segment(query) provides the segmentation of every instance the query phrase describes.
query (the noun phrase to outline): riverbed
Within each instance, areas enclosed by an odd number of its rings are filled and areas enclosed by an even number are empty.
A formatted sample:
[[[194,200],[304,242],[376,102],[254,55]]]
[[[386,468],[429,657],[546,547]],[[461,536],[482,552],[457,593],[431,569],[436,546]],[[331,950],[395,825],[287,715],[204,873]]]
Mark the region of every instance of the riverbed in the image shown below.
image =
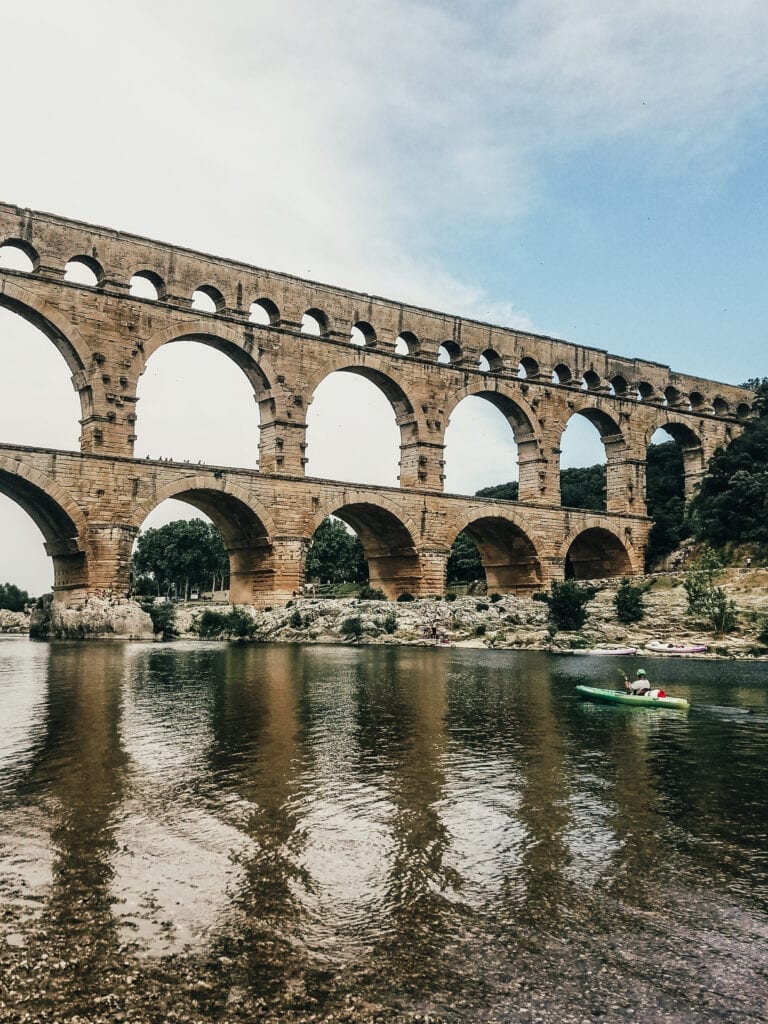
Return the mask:
[[[636,660],[489,650],[176,643],[39,643],[0,637],[0,1021],[382,1021],[765,1021],[768,945],[768,665],[655,659],[646,664],[656,683],[693,703],[689,713],[588,704],[574,696],[575,684],[617,685],[619,666],[634,672]]]

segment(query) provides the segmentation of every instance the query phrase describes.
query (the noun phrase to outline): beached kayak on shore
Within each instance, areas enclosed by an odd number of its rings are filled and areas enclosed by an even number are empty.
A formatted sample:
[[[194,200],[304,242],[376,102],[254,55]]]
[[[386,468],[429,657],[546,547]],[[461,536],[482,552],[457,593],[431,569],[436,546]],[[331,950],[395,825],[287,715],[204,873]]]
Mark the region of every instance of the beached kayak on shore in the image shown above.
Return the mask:
[[[638,649],[637,647],[594,647],[596,648],[578,649],[573,649],[564,653],[575,655],[604,656],[631,656],[635,655]]]
[[[626,704],[643,707],[672,708],[686,710],[691,706],[687,700],[668,696],[660,697],[642,696],[621,691],[589,687],[582,685],[577,685],[576,692],[585,699],[601,702]]]
[[[645,644],[646,650],[658,653],[672,654],[670,655],[705,653],[708,649],[706,644],[687,643],[689,644],[658,641],[651,641]]]

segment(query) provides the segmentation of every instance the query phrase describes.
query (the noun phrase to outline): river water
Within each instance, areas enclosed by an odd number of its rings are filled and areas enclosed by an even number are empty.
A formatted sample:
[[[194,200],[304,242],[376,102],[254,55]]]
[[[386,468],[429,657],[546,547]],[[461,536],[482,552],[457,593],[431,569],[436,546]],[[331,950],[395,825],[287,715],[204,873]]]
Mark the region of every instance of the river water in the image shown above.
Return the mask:
[[[9,637],[0,648],[0,1020],[399,1021],[765,1021],[768,976],[768,665],[705,661],[645,660],[651,679],[694,703],[688,713],[585,704],[573,695],[576,683],[616,686],[618,663],[633,671],[633,660],[458,649],[212,644],[37,643]]]

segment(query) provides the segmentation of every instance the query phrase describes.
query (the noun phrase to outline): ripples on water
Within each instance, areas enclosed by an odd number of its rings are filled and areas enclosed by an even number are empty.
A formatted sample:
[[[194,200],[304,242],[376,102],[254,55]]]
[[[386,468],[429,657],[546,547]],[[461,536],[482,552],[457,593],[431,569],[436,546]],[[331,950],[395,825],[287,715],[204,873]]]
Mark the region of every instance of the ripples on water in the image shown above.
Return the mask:
[[[639,952],[656,972],[678,973],[652,997],[696,1018],[702,1007],[732,1006],[733,1019],[755,1020],[765,979],[768,883],[767,805],[768,673],[764,665],[650,661],[652,678],[695,704],[689,714],[584,704],[572,695],[577,682],[615,685],[616,665],[610,660],[499,652],[422,649],[209,645],[40,644],[0,639],[0,858],[1,936],[22,947],[42,924],[60,936],[98,935],[105,948],[131,946],[144,959],[179,955],[247,960],[246,987],[265,995],[321,977],[383,1005],[432,1006],[461,1020],[519,1011],[526,988],[545,1019],[565,1019],[562,1000],[599,1005],[649,1006],[647,981],[633,965]],[[585,993],[607,963],[613,980]]]

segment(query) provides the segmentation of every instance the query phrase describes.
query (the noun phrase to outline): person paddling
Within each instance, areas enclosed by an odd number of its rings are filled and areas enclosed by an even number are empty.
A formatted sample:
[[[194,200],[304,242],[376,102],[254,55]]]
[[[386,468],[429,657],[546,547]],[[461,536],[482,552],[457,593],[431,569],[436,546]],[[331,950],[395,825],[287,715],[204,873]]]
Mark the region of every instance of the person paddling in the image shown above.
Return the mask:
[[[643,696],[647,695],[651,688],[650,682],[644,669],[641,668],[637,670],[635,679],[630,682],[625,675],[625,686],[628,691],[636,695]]]
[[[631,694],[639,696],[666,697],[666,692],[660,689],[653,689],[644,669],[641,668],[637,670],[635,679],[630,681],[625,673],[620,668],[619,670],[624,679],[625,689]]]

